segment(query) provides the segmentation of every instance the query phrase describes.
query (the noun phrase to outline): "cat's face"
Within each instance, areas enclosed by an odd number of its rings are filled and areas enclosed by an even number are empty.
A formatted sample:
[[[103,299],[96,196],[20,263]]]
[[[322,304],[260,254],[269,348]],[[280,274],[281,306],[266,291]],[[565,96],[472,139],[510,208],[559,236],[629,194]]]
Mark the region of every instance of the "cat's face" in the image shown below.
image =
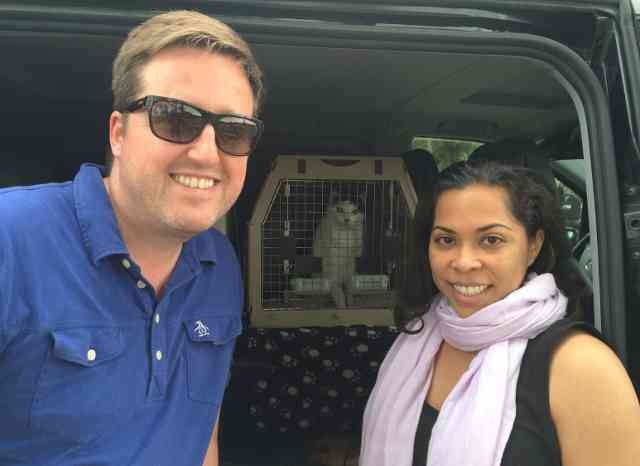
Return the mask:
[[[357,226],[362,224],[363,220],[363,216],[357,205],[350,201],[346,200],[345,201],[341,201],[329,206],[328,213],[334,218],[337,223],[346,225]]]

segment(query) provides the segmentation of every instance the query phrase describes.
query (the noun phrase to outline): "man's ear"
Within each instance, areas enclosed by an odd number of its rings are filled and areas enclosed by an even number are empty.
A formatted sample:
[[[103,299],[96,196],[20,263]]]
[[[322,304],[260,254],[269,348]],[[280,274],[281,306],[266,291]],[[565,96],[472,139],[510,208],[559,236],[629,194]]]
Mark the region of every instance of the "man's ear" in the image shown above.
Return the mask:
[[[126,125],[126,120],[125,115],[117,111],[113,111],[110,116],[109,121],[109,137],[111,152],[114,158],[119,157],[122,151],[123,141],[125,135]]]
[[[541,250],[544,243],[545,237],[544,231],[541,229],[539,229],[531,240],[530,240],[528,252],[528,266],[530,266],[534,263],[538,256]]]

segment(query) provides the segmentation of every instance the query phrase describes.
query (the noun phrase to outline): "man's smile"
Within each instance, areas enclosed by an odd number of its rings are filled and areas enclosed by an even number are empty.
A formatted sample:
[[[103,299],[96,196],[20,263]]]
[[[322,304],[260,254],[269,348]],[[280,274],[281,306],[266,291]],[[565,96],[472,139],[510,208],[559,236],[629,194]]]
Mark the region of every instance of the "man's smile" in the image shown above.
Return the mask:
[[[170,174],[171,178],[179,184],[186,187],[190,188],[199,189],[208,189],[219,183],[219,180],[213,178],[203,177],[190,176],[177,174]]]

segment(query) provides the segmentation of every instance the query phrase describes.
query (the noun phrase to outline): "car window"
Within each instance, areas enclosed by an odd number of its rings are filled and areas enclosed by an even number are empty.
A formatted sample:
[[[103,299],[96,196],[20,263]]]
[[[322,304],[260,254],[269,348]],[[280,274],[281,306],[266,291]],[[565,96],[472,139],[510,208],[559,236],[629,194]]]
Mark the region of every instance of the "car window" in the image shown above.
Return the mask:
[[[483,144],[481,142],[462,140],[425,137],[415,137],[412,142],[412,149],[421,149],[429,151],[433,156],[440,171],[441,171],[453,163],[467,160],[469,156],[472,152]]]

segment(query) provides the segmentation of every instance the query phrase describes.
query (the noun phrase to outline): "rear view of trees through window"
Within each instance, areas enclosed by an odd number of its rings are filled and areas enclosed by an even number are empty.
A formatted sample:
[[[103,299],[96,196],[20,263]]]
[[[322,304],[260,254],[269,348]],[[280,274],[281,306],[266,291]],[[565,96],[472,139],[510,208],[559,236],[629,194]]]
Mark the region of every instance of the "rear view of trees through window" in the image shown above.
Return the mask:
[[[466,160],[473,151],[478,147],[482,145],[482,143],[471,141],[443,139],[423,137],[415,137],[412,142],[412,149],[424,149],[432,153],[440,171],[455,162]]]

